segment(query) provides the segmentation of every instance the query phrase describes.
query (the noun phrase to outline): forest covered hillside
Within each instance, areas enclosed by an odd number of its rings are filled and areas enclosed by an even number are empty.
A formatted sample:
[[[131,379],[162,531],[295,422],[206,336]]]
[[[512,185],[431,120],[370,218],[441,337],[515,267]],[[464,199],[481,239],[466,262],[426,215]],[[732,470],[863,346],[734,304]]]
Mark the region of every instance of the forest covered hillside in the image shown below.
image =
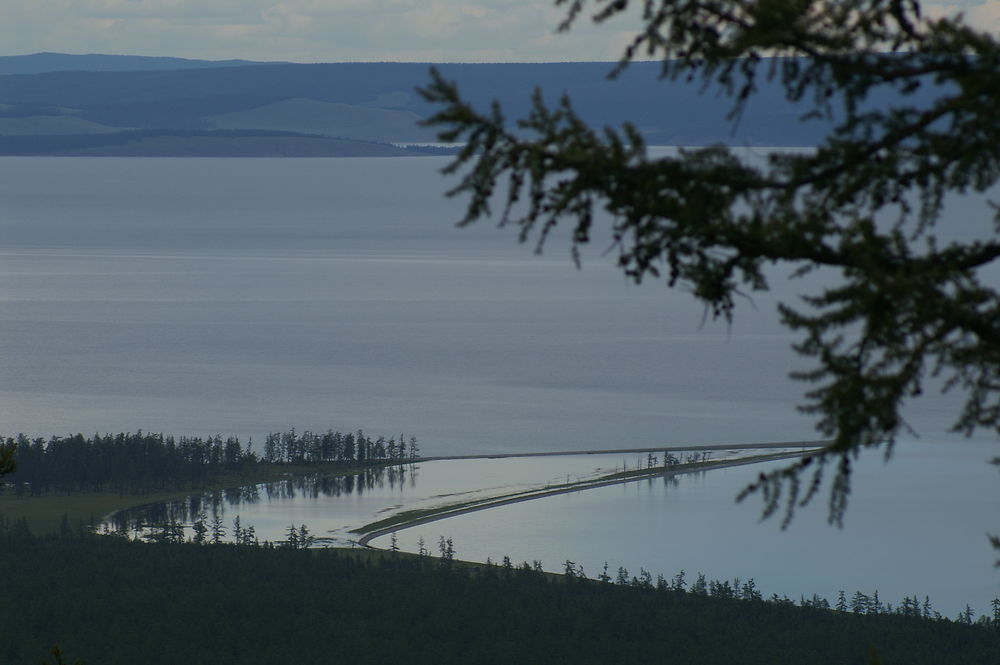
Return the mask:
[[[4,626],[0,663],[39,663],[58,645],[71,661],[91,665],[182,663],[384,663],[402,661],[416,665],[536,663],[578,665],[620,663],[696,663],[707,665],[798,663],[905,663],[909,665],[992,663],[1000,661],[1000,634],[993,619],[971,624],[901,615],[801,607],[787,599],[765,600],[758,593],[739,600],[728,584],[711,583],[709,590],[658,588],[638,577],[623,584],[544,574],[527,565],[467,566],[450,557],[412,556],[278,546],[135,542],[122,537],[75,534],[66,528],[59,537],[34,537],[23,525],[0,522],[0,567],[7,573],[0,594],[0,625]]]
[[[190,61],[181,59],[114,56],[39,54],[0,59],[0,110],[0,137],[25,137],[14,143],[0,142],[0,154],[214,154],[212,148],[177,150],[175,141],[163,140],[160,147],[124,151],[110,146],[121,144],[121,132],[140,130],[170,136],[177,131],[289,132],[316,143],[318,137],[382,143],[434,142],[435,132],[418,124],[435,111],[416,91],[430,81],[428,63],[354,63],[312,64]],[[659,63],[634,63],[615,79],[608,78],[613,62],[570,63],[436,64],[445,77],[457,81],[467,99],[483,109],[494,99],[501,101],[509,118],[521,118],[529,111],[533,89],[539,88],[550,103],[567,94],[582,117],[595,126],[617,126],[631,121],[650,145],[699,145],[712,144],[796,146],[812,145],[831,128],[828,120],[799,121],[802,109],[786,101],[778,85],[762,79],[759,92],[738,121],[725,117],[729,106],[693,83],[661,80]],[[91,136],[88,152],[80,153],[74,145],[79,136]],[[384,148],[357,148],[348,154],[385,154]],[[326,154],[320,148],[302,154]],[[878,106],[887,100],[873,99],[869,102]],[[253,148],[235,154],[254,154]]]

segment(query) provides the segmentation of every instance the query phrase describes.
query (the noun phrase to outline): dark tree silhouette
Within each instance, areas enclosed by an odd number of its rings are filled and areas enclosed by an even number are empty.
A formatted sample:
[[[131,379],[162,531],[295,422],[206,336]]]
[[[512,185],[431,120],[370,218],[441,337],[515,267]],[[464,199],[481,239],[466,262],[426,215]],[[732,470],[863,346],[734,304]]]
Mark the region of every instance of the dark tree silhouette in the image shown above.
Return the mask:
[[[12,473],[16,467],[15,459],[16,447],[16,443],[12,442],[0,442],[0,476]]]
[[[982,274],[1000,258],[1000,208],[982,217],[980,238],[943,239],[938,226],[948,194],[986,193],[1000,178],[1000,123],[996,123],[996,103],[1000,96],[1000,42],[957,18],[928,18],[915,0],[760,2],[753,0],[555,0],[567,10],[561,30],[568,30],[588,14],[598,24],[639,13],[643,27],[612,74],[622,71],[637,56],[660,59],[664,79],[694,81],[728,99],[734,124],[764,79],[778,81],[805,121],[821,120],[833,128],[813,151],[773,151],[763,165],[753,165],[728,146],[712,146],[652,159],[636,127],[593,129],[576,114],[568,97],[549,107],[537,89],[530,116],[509,124],[499,104],[481,111],[463,100],[457,87],[435,72],[421,94],[440,109],[427,123],[440,128],[440,140],[466,143],[445,171],[462,177],[450,194],[468,198],[462,226],[489,217],[498,205],[500,224],[517,227],[520,239],[542,246],[558,222],[570,222],[574,255],[590,240],[599,208],[611,215],[613,246],[620,268],[635,282],[654,277],[688,288],[714,318],[731,319],[738,294],[768,289],[768,266],[786,265],[798,276],[821,269],[840,278],[797,304],[781,304],[782,322],[801,336],[794,349],[815,361],[814,369],[794,376],[812,384],[800,409],[816,417],[818,429],[834,441],[827,449],[761,478],[746,491],[762,494],[766,516],[784,507],[786,525],[796,508],[816,495],[826,469],[835,466],[829,501],[829,521],[841,524],[847,502],[852,464],[863,447],[891,447],[899,432],[908,430],[900,409],[934,377],[944,388],[962,391],[965,402],[953,425],[958,432],[1000,431],[1000,301],[994,280]]]

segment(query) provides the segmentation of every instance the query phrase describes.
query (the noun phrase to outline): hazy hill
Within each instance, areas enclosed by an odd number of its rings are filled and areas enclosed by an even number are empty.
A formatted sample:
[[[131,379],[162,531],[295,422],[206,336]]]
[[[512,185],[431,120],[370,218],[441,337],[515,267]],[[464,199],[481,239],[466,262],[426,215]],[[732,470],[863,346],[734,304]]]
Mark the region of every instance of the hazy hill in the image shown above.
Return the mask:
[[[0,135],[0,155],[41,156],[119,156],[142,157],[377,157],[414,156],[438,153],[418,148],[402,148],[390,144],[295,133],[260,130],[131,130],[100,133],[5,136]]]
[[[117,132],[122,128],[108,126],[71,115],[44,115],[20,117],[4,117],[0,114],[0,136],[49,135],[83,134]]]
[[[108,128],[166,130],[201,130],[226,129],[283,131],[387,142],[433,141],[435,135],[416,123],[435,111],[414,90],[428,82],[430,65],[410,63],[264,64],[240,62],[238,66],[160,58],[147,59],[122,56],[60,56],[40,54],[29,59],[49,55],[65,70],[0,76],[0,117],[23,119],[0,125],[0,134],[26,133],[25,127],[37,127],[40,133],[55,133],[71,121],[38,120],[42,117],[72,116],[75,123],[90,122],[82,131],[104,131]],[[803,110],[788,103],[778,85],[763,79],[738,124],[726,118],[730,102],[711,93],[702,95],[700,84],[659,80],[657,63],[635,63],[614,81],[607,78],[612,63],[446,64],[437,66],[446,77],[458,82],[465,97],[483,109],[495,98],[501,101],[509,119],[526,115],[534,88],[539,87],[550,104],[568,94],[581,116],[598,126],[633,122],[652,145],[700,145],[718,142],[740,145],[814,145],[830,127],[829,120],[798,121]],[[101,57],[133,71],[75,71],[104,62]],[[869,103],[880,106],[889,99],[876,96]],[[181,62],[185,68],[162,69]]]
[[[252,61],[234,59],[221,61],[194,60],[182,58],[95,54],[76,55],[44,52],[29,55],[7,56],[0,56],[0,74],[32,74],[55,71],[127,71],[202,68],[259,64]]]
[[[222,129],[262,129],[292,131],[374,141],[384,140],[387,135],[394,141],[434,141],[434,131],[417,126],[421,117],[412,111],[318,101],[310,99],[295,98],[282,100],[246,110],[219,114],[205,117],[213,126]]]

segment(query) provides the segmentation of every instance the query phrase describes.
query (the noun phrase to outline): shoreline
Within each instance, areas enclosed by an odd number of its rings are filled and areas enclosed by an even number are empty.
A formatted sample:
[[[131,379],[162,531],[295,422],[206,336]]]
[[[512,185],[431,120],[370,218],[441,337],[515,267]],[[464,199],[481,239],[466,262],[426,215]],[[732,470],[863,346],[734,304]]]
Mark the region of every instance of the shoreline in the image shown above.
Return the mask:
[[[492,459],[503,459],[507,458],[587,455],[607,455],[621,453],[646,453],[669,452],[772,449],[802,448],[816,449],[827,447],[833,440],[809,440],[805,441],[717,444],[671,445],[666,446],[558,451],[480,454],[468,455],[448,455],[428,456],[416,458],[415,462],[453,460]]]
[[[788,456],[803,455],[829,445],[829,440],[798,441],[721,444],[671,445],[666,446],[558,451],[487,453],[456,455],[432,455],[400,460],[400,464],[418,464],[423,462],[568,456],[661,453],[668,452],[766,450],[800,448],[799,452],[789,453]],[[367,547],[370,540],[392,532],[464,513],[547,496],[664,475],[674,475],[762,461],[759,457],[751,459],[716,460],[708,467],[665,471],[662,466],[634,476],[599,479],[575,483],[571,486],[558,486],[548,489],[541,487],[510,495],[481,500],[477,504],[450,508],[445,506],[430,514],[399,523],[406,525],[381,528],[362,535],[360,539],[354,542]],[[196,494],[198,490],[169,492],[169,499],[161,497],[152,501],[146,495],[136,504],[121,505],[122,497],[116,496],[113,503],[117,504],[109,512],[101,511],[101,523],[106,522],[114,515],[120,512]],[[300,466],[280,470],[277,477],[247,479],[254,485],[298,476],[325,472],[319,468],[305,468]],[[350,469],[334,469],[335,475],[347,473]],[[352,531],[361,535],[367,524]]]
[[[548,489],[529,490],[525,493],[488,499],[480,503],[452,508],[443,507],[438,512],[388,526],[374,529],[362,535],[357,541],[358,546],[379,550],[383,549],[369,544],[371,540],[396,532],[449,518],[497,507],[574,492],[660,477],[670,477],[764,462],[803,457],[814,453],[822,447],[814,445],[823,442],[811,442],[815,447],[794,452],[778,453],[769,456],[716,461],[708,466],[700,465],[696,468],[669,470],[660,467],[630,476],[583,481],[567,486]],[[582,451],[562,453],[534,453],[523,455],[514,454],[434,458],[423,458],[428,461],[442,459],[477,459],[507,457],[588,454],[611,454],[621,452],[641,452],[668,451],[672,448],[641,449],[596,451]],[[798,441],[791,444],[750,444],[738,446],[675,447],[676,451],[734,449],[756,449],[797,447]],[[356,532],[363,530],[363,525]]]

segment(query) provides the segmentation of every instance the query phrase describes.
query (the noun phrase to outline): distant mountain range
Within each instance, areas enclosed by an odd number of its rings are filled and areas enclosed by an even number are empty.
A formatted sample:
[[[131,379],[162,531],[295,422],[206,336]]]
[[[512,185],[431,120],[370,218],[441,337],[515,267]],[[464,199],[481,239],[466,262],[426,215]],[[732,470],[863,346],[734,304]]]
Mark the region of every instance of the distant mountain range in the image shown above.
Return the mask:
[[[76,55],[45,52],[28,55],[10,56],[0,56],[0,74],[33,74],[57,71],[139,71],[212,68],[264,64],[259,62],[238,59],[218,61],[196,60],[182,58],[95,54]]]
[[[434,142],[437,135],[417,122],[435,112],[414,90],[429,81],[428,64],[394,63],[303,64],[189,60],[176,58],[41,53],[32,55],[0,57],[0,154],[49,155],[85,154],[146,155],[388,155],[420,154],[408,148],[389,145]],[[651,145],[699,145],[712,144],[803,146],[816,144],[831,126],[827,120],[798,121],[804,110],[786,101],[779,85],[765,80],[737,124],[726,118],[730,101],[691,83],[659,80],[657,63],[635,63],[613,81],[607,78],[612,62],[522,64],[437,64],[447,78],[457,81],[464,96],[482,109],[497,98],[510,119],[527,114],[533,89],[538,86],[551,104],[566,93],[581,116],[596,126],[633,122]]]

